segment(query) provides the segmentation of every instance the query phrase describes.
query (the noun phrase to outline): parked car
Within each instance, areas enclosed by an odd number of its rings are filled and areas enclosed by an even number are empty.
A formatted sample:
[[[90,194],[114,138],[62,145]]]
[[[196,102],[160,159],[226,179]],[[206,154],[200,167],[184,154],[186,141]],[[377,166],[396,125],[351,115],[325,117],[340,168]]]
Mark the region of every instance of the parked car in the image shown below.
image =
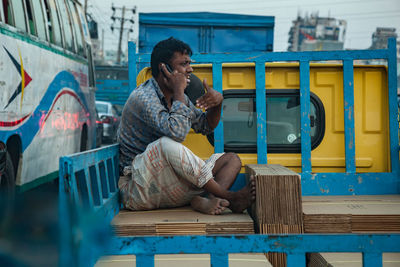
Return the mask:
[[[120,121],[120,115],[118,111],[114,105],[110,102],[102,101],[96,101],[96,108],[103,126],[103,136],[102,141],[105,142],[115,142],[118,128]]]
[[[96,107],[96,147],[101,147],[102,143],[103,135],[103,123],[100,118]]]

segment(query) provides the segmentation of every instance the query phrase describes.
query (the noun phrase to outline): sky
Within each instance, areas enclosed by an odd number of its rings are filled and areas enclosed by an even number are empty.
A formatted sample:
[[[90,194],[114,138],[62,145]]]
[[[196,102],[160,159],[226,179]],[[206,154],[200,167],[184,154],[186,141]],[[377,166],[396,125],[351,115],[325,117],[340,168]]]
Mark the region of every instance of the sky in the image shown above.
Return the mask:
[[[232,0],[198,0],[194,1],[182,0],[88,0],[88,10],[98,22],[100,38],[104,29],[104,45],[106,49],[118,49],[119,30],[111,31],[110,27],[113,23],[111,19],[112,13],[111,6],[120,7],[124,6],[128,9],[136,7],[136,11],[145,13],[152,12],[211,12],[269,16],[275,16],[274,43],[274,51],[286,51],[288,46],[288,32],[298,14],[304,15],[318,12],[320,17],[330,17],[347,20],[347,26],[344,49],[366,49],[370,47],[372,33],[379,27],[394,27],[400,36],[400,0],[284,0],[250,0],[246,1]],[[127,39],[136,40],[138,29],[135,22],[132,33],[124,33],[122,50],[126,49]],[[128,18],[137,19],[131,12],[127,12]],[[117,10],[116,15],[121,17],[121,11]],[[131,27],[130,22],[125,25]],[[119,23],[114,23],[117,28]]]

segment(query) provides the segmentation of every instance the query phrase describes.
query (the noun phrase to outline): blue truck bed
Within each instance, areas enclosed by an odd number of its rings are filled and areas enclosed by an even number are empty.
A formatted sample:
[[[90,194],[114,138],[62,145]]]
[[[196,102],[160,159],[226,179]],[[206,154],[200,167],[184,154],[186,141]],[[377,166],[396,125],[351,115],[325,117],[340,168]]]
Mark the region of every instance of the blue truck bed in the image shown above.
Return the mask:
[[[315,186],[320,183],[334,188],[353,183],[361,177],[364,187],[371,189],[382,184],[379,189],[381,193],[400,193],[399,162],[399,139],[396,75],[396,49],[395,40],[391,39],[387,50],[280,53],[209,54],[196,54],[192,57],[199,62],[213,63],[213,85],[216,90],[222,91],[222,62],[254,62],[256,67],[257,120],[258,164],[267,164],[267,142],[265,130],[265,115],[266,109],[265,96],[265,62],[278,61],[300,61],[300,93],[301,117],[301,153],[303,186]],[[202,253],[211,254],[211,266],[228,266],[228,253],[252,253],[279,252],[287,254],[287,266],[306,266],[306,252],[361,252],[363,256],[363,266],[382,266],[382,252],[400,252],[400,233],[384,234],[310,234],[199,236],[169,236],[165,237],[155,236],[148,237],[140,236],[122,237],[112,236],[109,224],[113,217],[119,212],[118,191],[116,187],[118,178],[118,144],[68,156],[60,159],[60,245],[61,249],[60,266],[92,266],[100,255],[116,255],[135,254],[137,266],[154,266],[154,254]],[[360,174],[355,172],[354,123],[353,60],[382,58],[388,60],[388,83],[390,147],[390,155],[391,171],[386,173],[364,173]],[[343,60],[343,66],[345,130],[346,173],[311,173],[310,123],[308,112],[310,107],[309,62],[316,60]],[[130,70],[131,74],[130,86],[136,85],[136,62],[149,61],[149,55],[136,55],[134,46],[130,43]],[[220,124],[215,131],[215,152],[222,152],[224,148],[223,137],[223,129]]]

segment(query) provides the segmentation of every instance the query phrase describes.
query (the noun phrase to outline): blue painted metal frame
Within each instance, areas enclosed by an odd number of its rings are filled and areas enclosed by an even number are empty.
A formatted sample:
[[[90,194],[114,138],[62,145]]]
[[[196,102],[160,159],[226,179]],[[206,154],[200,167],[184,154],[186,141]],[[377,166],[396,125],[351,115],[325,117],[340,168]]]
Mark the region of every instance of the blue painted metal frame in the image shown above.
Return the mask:
[[[175,13],[167,12],[165,13],[140,13],[140,23],[152,25],[150,24],[160,25],[165,24],[189,26],[187,25],[216,26],[230,26],[234,25],[238,27],[273,27],[276,19],[272,16],[263,16],[247,15],[219,13],[205,12],[195,12]]]
[[[266,112],[266,102],[265,97],[259,97],[265,95],[265,63],[277,61],[298,61],[300,65],[300,81],[301,125],[302,185],[303,195],[345,195],[354,194],[358,195],[365,194],[400,194],[399,137],[398,121],[397,90],[396,39],[388,39],[388,49],[372,50],[335,51],[290,52],[256,53],[195,54],[191,57],[198,63],[211,63],[213,67],[213,87],[222,93],[222,63],[247,62],[253,62],[256,66],[256,95],[258,163],[267,163]],[[388,61],[388,90],[389,108],[388,112],[390,133],[390,161],[391,171],[387,173],[356,173],[355,150],[354,105],[354,85],[353,60],[384,59]],[[338,60],[343,62],[344,117],[345,127],[345,143],[346,173],[312,173],[311,154],[310,121],[309,115],[310,105],[310,61],[326,61],[328,60]],[[221,122],[214,133],[215,145],[215,152],[223,152],[223,126]],[[129,63],[130,69],[138,62],[150,62],[150,54],[139,54],[131,57]],[[130,43],[130,53],[134,54],[134,45]],[[137,78],[130,75],[133,80]]]
[[[351,234],[334,235],[330,234],[320,235],[307,234],[291,235],[242,235],[220,236],[184,236],[162,237],[149,236],[145,237],[110,237],[110,222],[120,209],[116,184],[118,175],[118,145],[109,146],[60,158],[60,190],[59,194],[60,230],[60,251],[59,266],[93,266],[101,255],[119,255],[136,254],[136,267],[149,267],[154,266],[154,254],[179,254],[183,253],[204,254],[210,254],[211,266],[220,267],[228,267],[228,253],[255,253],[278,252],[287,254],[287,267],[306,266],[306,253],[315,252],[363,252],[363,267],[382,266],[382,252],[400,252],[400,234],[375,234],[371,235]]]
[[[302,234],[300,235],[245,235],[223,236],[185,236],[163,237],[117,237],[112,240],[111,249],[105,253],[108,255],[120,255],[135,254],[137,266],[154,267],[154,254],[210,254],[211,262],[211,266],[222,267],[228,267],[228,253],[258,253],[275,252],[287,254],[287,267],[297,267],[306,266],[306,259],[305,254],[312,252],[359,252],[363,253],[363,267],[375,267],[382,266],[382,252],[400,252],[400,234],[385,235],[383,234],[365,235],[357,234],[344,234],[340,235],[328,234],[322,235]]]
[[[119,155],[118,144],[61,157],[59,164],[59,216],[60,238],[60,266],[92,266],[95,262],[96,258],[92,251],[96,244],[91,244],[94,238],[89,239],[84,237],[92,233],[92,229],[109,225],[112,219],[119,211],[119,200],[118,181],[119,177],[118,156]],[[93,218],[98,225],[92,225],[93,221],[89,224],[89,220]],[[107,228],[101,234],[106,236]]]
[[[310,116],[310,70],[309,61],[302,60],[300,63],[300,100],[301,134],[301,145],[302,175],[307,177],[311,174],[312,170],[311,159],[311,153]]]

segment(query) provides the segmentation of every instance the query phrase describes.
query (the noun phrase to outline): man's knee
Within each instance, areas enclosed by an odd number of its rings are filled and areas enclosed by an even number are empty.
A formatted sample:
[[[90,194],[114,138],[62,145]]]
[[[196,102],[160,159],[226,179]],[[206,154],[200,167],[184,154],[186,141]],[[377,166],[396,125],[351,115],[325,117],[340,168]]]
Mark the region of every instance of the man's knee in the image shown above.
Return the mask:
[[[230,152],[228,152],[223,155],[223,160],[224,158],[225,164],[223,165],[227,164],[232,168],[236,168],[240,170],[241,166],[242,168],[242,163],[240,158],[236,153]]]

